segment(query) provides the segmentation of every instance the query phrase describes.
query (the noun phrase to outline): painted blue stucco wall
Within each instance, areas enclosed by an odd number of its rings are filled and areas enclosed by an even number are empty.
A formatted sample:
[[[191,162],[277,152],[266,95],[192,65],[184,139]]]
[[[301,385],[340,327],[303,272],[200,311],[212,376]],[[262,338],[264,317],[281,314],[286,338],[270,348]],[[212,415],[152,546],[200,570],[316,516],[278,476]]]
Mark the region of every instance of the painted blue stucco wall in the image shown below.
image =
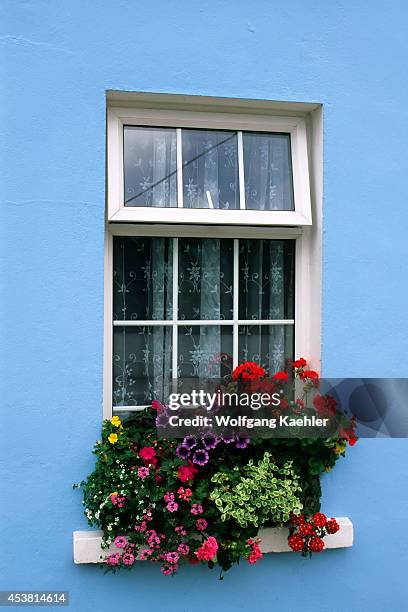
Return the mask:
[[[86,528],[79,496],[70,486],[92,470],[90,449],[99,432],[102,399],[103,259],[105,188],[105,90],[110,89],[177,93],[324,103],[324,211],[323,373],[327,376],[408,376],[406,308],[408,295],[407,234],[408,225],[407,82],[406,75],[408,5],[403,1],[275,0],[83,1],[6,0],[1,3],[0,38],[2,79],[1,98],[1,327],[0,331],[2,428],[0,585],[2,589],[69,589],[73,610],[201,611],[208,610],[276,610],[380,612],[406,610],[407,586],[408,444],[406,440],[362,440],[324,481],[323,509],[330,514],[352,517],[355,527],[355,547],[325,553],[308,562],[293,554],[266,556],[256,568],[244,564],[232,570],[222,582],[206,570],[189,566],[173,579],[165,579],[156,568],[141,563],[132,574],[104,575],[97,567],[75,566],[72,561],[72,530]]]

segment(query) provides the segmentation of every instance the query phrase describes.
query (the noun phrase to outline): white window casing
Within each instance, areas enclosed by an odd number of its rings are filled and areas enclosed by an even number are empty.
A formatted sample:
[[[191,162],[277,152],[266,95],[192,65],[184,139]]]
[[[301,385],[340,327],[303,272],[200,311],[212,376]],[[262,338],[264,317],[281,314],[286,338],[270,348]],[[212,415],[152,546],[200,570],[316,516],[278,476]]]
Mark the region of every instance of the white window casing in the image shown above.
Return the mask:
[[[302,356],[309,360],[311,367],[320,371],[321,341],[321,288],[322,194],[322,118],[321,107],[314,108],[300,116],[271,116],[221,112],[127,108],[108,107],[108,177],[107,221],[105,242],[104,335],[104,419],[112,416],[112,383],[113,307],[112,302],[113,236],[151,236],[175,238],[183,237],[214,238],[295,239],[295,358]],[[181,139],[178,133],[177,177],[178,195],[177,208],[124,207],[123,184],[123,125],[169,126],[177,128],[177,133],[183,128],[231,129],[238,131],[238,156],[241,203],[242,208],[243,188],[242,131],[290,132],[291,142],[295,211],[284,211],[202,209],[182,208]],[[233,358],[235,364],[238,354],[237,335],[234,334]],[[173,295],[173,317],[177,311],[177,295]],[[173,335],[178,330],[173,321],[167,321],[173,328]],[[177,350],[177,343],[173,341],[173,351]],[[234,319],[231,325],[239,325]],[[178,257],[175,248],[173,257]],[[234,300],[239,300],[235,291]],[[258,325],[263,322],[250,321]],[[156,324],[149,320],[148,325]]]
[[[108,222],[181,223],[270,226],[306,226],[312,224],[306,121],[301,117],[281,117],[259,116],[219,113],[199,113],[192,111],[161,111],[154,109],[131,109],[109,108],[107,117],[108,135],[107,159],[108,163]],[[178,196],[177,207],[171,208],[124,206],[124,190],[123,131],[125,126],[154,126],[180,128],[197,128],[233,130],[238,132],[238,158],[240,189],[240,209],[236,210],[213,209],[210,216],[207,209],[183,208],[183,195],[181,145],[181,129],[177,129],[177,190]],[[243,159],[242,131],[290,133],[295,211],[275,210],[271,211],[255,210],[243,210],[245,197]]]

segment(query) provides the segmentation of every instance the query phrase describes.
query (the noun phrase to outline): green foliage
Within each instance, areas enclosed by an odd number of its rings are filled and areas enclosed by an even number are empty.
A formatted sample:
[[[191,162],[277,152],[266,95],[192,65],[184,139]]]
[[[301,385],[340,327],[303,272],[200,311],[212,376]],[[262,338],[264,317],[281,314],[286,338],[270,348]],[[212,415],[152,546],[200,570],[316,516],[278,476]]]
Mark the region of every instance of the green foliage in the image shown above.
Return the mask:
[[[182,542],[190,548],[189,558],[194,559],[195,552],[204,540],[210,536],[216,537],[219,546],[216,561],[224,571],[249,554],[248,538],[255,538],[261,525],[286,523],[291,512],[312,514],[320,509],[320,475],[332,468],[340,455],[344,454],[345,444],[340,438],[326,439],[253,439],[245,449],[221,442],[210,453],[210,461],[198,470],[193,479],[185,482],[178,477],[178,468],[187,464],[176,455],[177,440],[158,440],[155,424],[155,412],[149,409],[140,412],[123,424],[117,418],[103,423],[101,440],[96,443],[93,451],[96,458],[94,470],[79,486],[83,491],[84,511],[90,525],[103,529],[103,545],[107,548],[117,536],[126,535],[135,552],[146,547],[145,535],[134,530],[149,512],[153,518],[147,526],[164,535],[165,551],[175,551]],[[158,463],[145,479],[138,476],[138,468],[146,465],[139,453],[145,447],[154,447]],[[177,512],[168,512],[164,494],[172,492],[178,505]],[[191,488],[193,497],[188,501],[181,499],[178,493],[180,487]],[[197,531],[196,520],[203,517],[209,525],[204,532]],[[193,503],[203,505],[203,514],[195,515],[190,512]],[[124,498],[123,505],[112,503],[112,493]],[[182,523],[187,533],[182,538],[174,531]],[[155,559],[160,563],[159,550]]]
[[[300,514],[303,507],[298,495],[301,491],[298,474],[293,470],[293,461],[287,461],[280,467],[274,462],[270,452],[265,452],[261,460],[256,463],[251,459],[241,468],[237,466],[230,472],[222,471],[215,473],[211,480],[216,485],[209,497],[220,512],[222,522],[232,517],[242,528],[251,525],[259,528],[266,523],[281,524],[288,521],[291,513]]]

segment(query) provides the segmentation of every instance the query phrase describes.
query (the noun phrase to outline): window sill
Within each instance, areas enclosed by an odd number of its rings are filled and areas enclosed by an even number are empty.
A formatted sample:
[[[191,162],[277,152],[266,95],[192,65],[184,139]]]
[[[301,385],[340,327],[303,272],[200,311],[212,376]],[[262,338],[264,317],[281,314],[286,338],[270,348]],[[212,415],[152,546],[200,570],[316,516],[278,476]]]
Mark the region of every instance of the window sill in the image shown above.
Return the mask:
[[[85,531],[73,531],[73,549],[74,563],[78,564],[101,563],[102,557],[115,550],[114,547],[108,550],[101,549],[102,531],[96,530],[89,530]],[[259,535],[262,540],[260,547],[263,553],[292,552],[287,543],[288,530],[285,528],[265,528],[260,530]],[[352,546],[354,537],[353,525],[349,518],[345,517],[340,517],[336,519],[340,526],[340,531],[335,534],[324,537],[326,549],[345,548]]]

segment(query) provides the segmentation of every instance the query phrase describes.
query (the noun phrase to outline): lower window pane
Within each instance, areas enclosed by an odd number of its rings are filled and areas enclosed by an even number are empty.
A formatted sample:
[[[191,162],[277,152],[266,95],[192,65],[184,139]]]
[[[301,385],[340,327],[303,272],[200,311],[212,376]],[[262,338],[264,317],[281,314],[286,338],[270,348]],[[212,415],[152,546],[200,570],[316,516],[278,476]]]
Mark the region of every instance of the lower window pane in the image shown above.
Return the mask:
[[[181,388],[191,386],[197,389],[197,385],[204,383],[208,379],[226,379],[232,373],[232,353],[233,349],[232,326],[202,326],[179,327],[178,334],[178,386]]]
[[[172,326],[145,326],[141,327],[114,327],[113,338],[113,406],[126,406],[147,405],[154,399],[161,401],[167,401],[170,390],[172,355]]]
[[[270,374],[285,369],[288,362],[293,360],[294,352],[294,329],[293,325],[274,325],[272,326],[266,325],[239,326],[239,364],[248,361],[253,361],[260,365]]]

